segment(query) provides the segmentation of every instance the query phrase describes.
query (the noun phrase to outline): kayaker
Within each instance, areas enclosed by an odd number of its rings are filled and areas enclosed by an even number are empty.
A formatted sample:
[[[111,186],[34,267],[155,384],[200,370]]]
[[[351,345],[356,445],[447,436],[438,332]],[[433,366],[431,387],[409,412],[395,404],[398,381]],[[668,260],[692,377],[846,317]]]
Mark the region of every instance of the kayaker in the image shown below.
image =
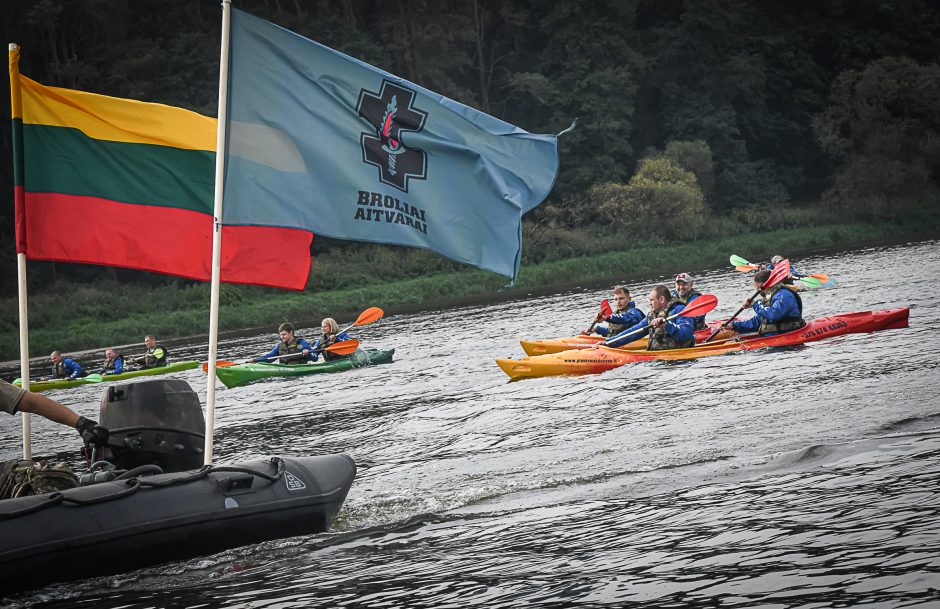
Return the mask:
[[[795,280],[806,276],[795,269],[794,269],[791,264],[789,276],[782,281],[788,285],[793,285]],[[771,272],[780,263],[786,259],[780,255],[776,255],[771,258],[771,262],[763,268]],[[799,286],[795,289],[801,289]]]
[[[607,326],[597,326],[593,331],[602,336],[614,336],[624,330],[640,322],[645,318],[645,314],[637,308],[631,298],[628,288],[622,285],[614,286],[613,293],[617,309],[609,316],[604,318],[602,313],[598,313],[596,321],[601,322],[607,321]],[[586,329],[580,334],[589,336],[591,332]]]
[[[301,364],[307,361],[316,361],[316,356],[313,352],[313,347],[304,339],[295,336],[295,330],[292,324],[285,322],[280,325],[278,330],[281,341],[269,352],[262,356],[247,360],[250,362],[269,362],[276,358],[294,354],[298,354],[302,353],[305,357],[300,356],[286,360],[280,363]]]
[[[763,336],[768,336],[798,329],[805,325],[802,315],[803,307],[802,301],[794,288],[781,282],[765,290],[761,290],[760,300],[746,300],[743,306],[754,310],[755,316],[743,321],[734,321],[731,325],[734,331],[740,333],[751,333],[755,332]],[[764,269],[757,272],[753,278],[755,287],[758,291],[763,284],[770,277],[771,271]]]
[[[101,371],[101,375],[118,374],[124,372],[124,359],[123,354],[117,351],[113,348],[108,348],[105,353],[106,357],[106,361]]]
[[[144,342],[147,350],[144,355],[133,360],[144,369],[148,369],[166,366],[168,363],[168,351],[161,345],[159,345],[153,335],[148,335],[144,337]]]
[[[324,318],[321,323],[321,331],[323,336],[315,341],[313,348],[312,358],[315,362],[318,356],[318,352],[322,352],[325,361],[332,361],[349,357],[342,355],[336,354],[324,351],[325,348],[340,341],[351,340],[351,338],[345,331],[341,333],[338,324],[333,318]]]
[[[679,273],[675,278],[675,284],[676,288],[672,293],[673,298],[683,303],[683,305],[687,305],[702,294],[693,288],[694,281],[691,275],[687,273]],[[705,315],[692,318],[694,326],[694,330],[697,331],[706,329]]]
[[[79,363],[70,358],[63,357],[59,351],[53,351],[50,356],[52,363],[52,373],[54,378],[63,379],[74,380],[85,376],[86,374]]]
[[[694,325],[692,319],[680,316],[666,322],[666,318],[680,313],[686,305],[673,297],[665,285],[660,284],[653,287],[649,295],[651,311],[642,321],[613,337],[601,342],[601,346],[618,347],[637,339],[645,334],[649,336],[647,350],[673,349],[691,347],[695,345]]]

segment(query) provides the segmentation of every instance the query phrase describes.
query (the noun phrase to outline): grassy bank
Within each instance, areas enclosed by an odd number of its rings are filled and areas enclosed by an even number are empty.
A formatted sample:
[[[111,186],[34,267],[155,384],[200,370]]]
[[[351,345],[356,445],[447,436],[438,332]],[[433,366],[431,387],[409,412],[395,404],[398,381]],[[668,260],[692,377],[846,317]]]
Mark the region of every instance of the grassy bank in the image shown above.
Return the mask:
[[[261,288],[222,285],[220,329],[227,332],[256,327],[274,328],[278,323],[289,320],[302,326],[316,326],[324,315],[348,321],[367,306],[380,306],[389,312],[440,306],[473,297],[480,301],[516,297],[546,289],[595,283],[606,280],[628,282],[684,270],[694,271],[726,265],[732,252],[759,260],[779,252],[794,256],[811,250],[940,236],[940,222],[934,219],[903,224],[834,224],[718,237],[680,244],[635,244],[631,247],[523,265],[516,286],[506,289],[507,279],[492,273],[453,265],[429,253],[400,248],[385,257],[424,257],[438,269],[422,277],[384,279],[393,273],[382,268],[396,266],[393,260],[338,260],[336,256],[316,260],[314,274],[322,273],[330,288],[294,293]],[[61,279],[54,287],[29,296],[30,350],[32,356],[46,355],[53,350],[73,351],[125,344],[139,344],[144,334],[153,333],[162,340],[208,334],[208,284],[133,287],[107,279],[79,285]],[[0,328],[0,361],[19,358],[16,297],[0,300],[3,324]],[[617,247],[608,240],[603,242],[607,248]]]

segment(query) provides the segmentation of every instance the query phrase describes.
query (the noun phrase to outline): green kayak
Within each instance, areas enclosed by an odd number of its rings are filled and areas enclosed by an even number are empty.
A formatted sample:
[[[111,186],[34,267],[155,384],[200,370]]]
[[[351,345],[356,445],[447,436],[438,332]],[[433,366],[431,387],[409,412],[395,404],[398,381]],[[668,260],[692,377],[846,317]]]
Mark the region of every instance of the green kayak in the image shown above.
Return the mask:
[[[385,350],[368,349],[364,351],[357,351],[348,357],[328,362],[322,361],[306,364],[295,365],[263,363],[250,363],[216,368],[217,377],[225,386],[230,388],[270,377],[289,377],[331,372],[338,372],[376,364],[391,363],[395,349]]]
[[[48,390],[67,388],[90,384],[117,381],[142,376],[158,375],[192,369],[199,367],[199,362],[194,360],[172,363],[163,367],[129,371],[117,374],[102,375],[98,374],[90,374],[83,378],[73,380],[61,379],[34,381],[30,383],[30,391],[37,392]],[[12,383],[21,386],[21,379],[17,378]]]

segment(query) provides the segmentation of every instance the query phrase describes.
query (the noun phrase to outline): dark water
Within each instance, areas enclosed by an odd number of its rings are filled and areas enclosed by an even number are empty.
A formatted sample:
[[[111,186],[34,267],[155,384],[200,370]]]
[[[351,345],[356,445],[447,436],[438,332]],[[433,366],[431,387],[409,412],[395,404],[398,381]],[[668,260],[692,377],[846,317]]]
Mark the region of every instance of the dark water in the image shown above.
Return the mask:
[[[508,383],[492,358],[522,355],[518,338],[561,336],[587,325],[607,290],[584,289],[542,298],[389,317],[357,334],[369,346],[397,348],[396,363],[320,378],[278,379],[217,392],[217,461],[233,462],[264,455],[304,455],[344,451],[355,457],[361,472],[331,533],[277,541],[107,578],[53,586],[5,600],[10,607],[526,607],[603,606],[670,607],[940,607],[940,312],[934,287],[940,268],[940,241],[794,260],[799,269],[830,273],[838,285],[803,295],[807,316],[911,305],[911,328],[823,341],[802,348],[733,354],[689,362],[637,364],[597,376],[548,378]],[[749,292],[750,279],[722,268],[701,274],[695,286],[720,298],[716,316],[728,316]],[[34,419],[34,451],[73,455],[78,441],[74,432]],[[93,386],[49,394],[89,416],[96,416],[101,389]],[[269,349],[274,332],[223,343],[220,358],[235,358]],[[17,456],[19,419],[0,418],[0,459]],[[205,396],[201,370],[180,374]],[[659,277],[631,287],[641,296]]]

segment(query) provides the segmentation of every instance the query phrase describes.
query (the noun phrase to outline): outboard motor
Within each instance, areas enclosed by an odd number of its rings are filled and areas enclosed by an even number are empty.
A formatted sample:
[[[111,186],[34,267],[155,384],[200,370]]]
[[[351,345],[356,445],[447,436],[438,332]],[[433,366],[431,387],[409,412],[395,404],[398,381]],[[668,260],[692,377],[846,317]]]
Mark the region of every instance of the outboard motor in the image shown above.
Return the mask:
[[[100,406],[100,423],[111,431],[108,446],[100,456],[114,464],[117,468],[129,470],[139,466],[155,464],[166,473],[197,469],[203,465],[205,422],[198,397],[186,381],[174,379],[157,379],[138,382],[111,385],[103,395]]]

